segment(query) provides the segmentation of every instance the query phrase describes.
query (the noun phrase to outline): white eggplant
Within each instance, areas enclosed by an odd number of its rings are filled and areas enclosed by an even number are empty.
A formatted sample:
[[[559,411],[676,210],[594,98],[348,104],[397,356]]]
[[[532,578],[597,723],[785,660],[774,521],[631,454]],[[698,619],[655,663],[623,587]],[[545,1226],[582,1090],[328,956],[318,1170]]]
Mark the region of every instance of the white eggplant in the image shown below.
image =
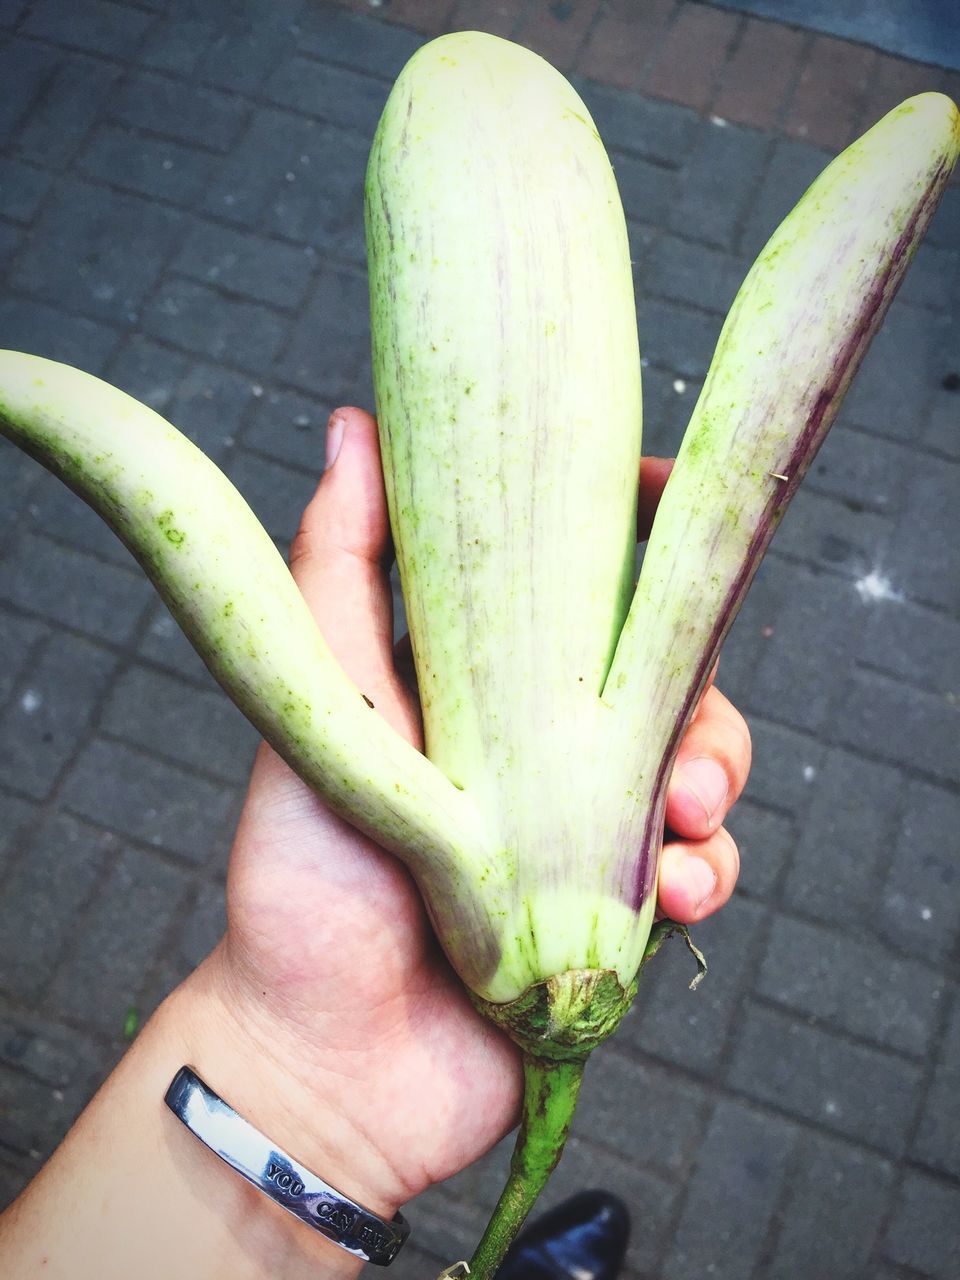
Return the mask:
[[[471,1266],[474,1277],[490,1277],[561,1152],[586,1056],[621,1020],[642,964],[671,925],[651,931],[667,781],[681,735],[764,549],[822,438],[943,192],[960,144],[957,108],[934,93],[905,102],[831,164],[765,247],[730,311],[633,587],[636,487],[641,445],[640,367],[626,230],[613,174],[588,111],[564,78],[532,53],[490,36],[464,32],[432,42],[414,55],[391,93],[372,147],[366,194],[375,383],[389,505],[423,704],[427,758],[407,746],[377,716],[332,658],[265,532],[221,473],[158,415],[85,374],[27,355],[0,352],[0,430],[59,475],[107,519],[139,559],[215,675],[268,740],[335,809],[406,861],[416,878],[443,947],[481,1009],[524,1049],[528,1096],[510,1180]]]

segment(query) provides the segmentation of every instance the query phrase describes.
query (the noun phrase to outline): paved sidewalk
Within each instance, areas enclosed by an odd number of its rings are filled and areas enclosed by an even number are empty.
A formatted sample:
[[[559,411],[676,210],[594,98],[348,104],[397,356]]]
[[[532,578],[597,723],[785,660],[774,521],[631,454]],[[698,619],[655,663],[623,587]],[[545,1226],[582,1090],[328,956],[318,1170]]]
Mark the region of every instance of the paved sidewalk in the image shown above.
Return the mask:
[[[635,1209],[629,1280],[887,1280],[960,1276],[960,794],[957,766],[960,629],[960,191],[953,187],[831,436],[761,570],[721,665],[721,684],[748,712],[756,745],[753,778],[732,824],[744,854],[741,886],[731,906],[697,933],[712,966],[701,991],[690,995],[681,947],[662,956],[620,1034],[591,1064],[575,1133],[548,1200],[587,1184],[617,1189]],[[227,470],[283,546],[321,467],[324,417],[339,402],[371,403],[361,213],[365,153],[391,79],[424,36],[462,25],[513,35],[575,76],[611,151],[631,227],[643,348],[648,450],[675,451],[735,288],[765,238],[830,155],[902,97],[928,87],[960,94],[960,76],[857,45],[683,0],[489,0],[334,4],[294,0],[0,0],[0,342],[75,363],[123,387],[169,416]],[[72,495],[5,444],[0,451],[0,1192],[9,1199],[37,1168],[122,1051],[128,1010],[144,1015],[201,959],[220,934],[226,857],[255,738],[181,639],[130,558]],[[393,1274],[423,1280],[468,1250],[496,1196],[508,1147],[410,1207],[414,1240]]]

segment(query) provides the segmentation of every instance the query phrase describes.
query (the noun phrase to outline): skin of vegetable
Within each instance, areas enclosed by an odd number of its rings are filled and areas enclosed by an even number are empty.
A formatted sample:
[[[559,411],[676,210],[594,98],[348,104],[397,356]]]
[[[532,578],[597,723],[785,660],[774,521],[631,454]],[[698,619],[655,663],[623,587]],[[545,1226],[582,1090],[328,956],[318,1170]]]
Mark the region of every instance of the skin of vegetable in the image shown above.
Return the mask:
[[[562,1150],[587,1054],[618,1025],[634,993],[639,969],[673,925],[652,926],[666,784],[681,736],[765,547],[824,435],[941,196],[960,145],[957,108],[935,93],[905,102],[831,164],[764,248],[733,305],[654,524],[636,589],[633,585],[636,485],[641,443],[640,370],[627,236],[613,173],[587,109],[564,79],[534,54],[490,36],[463,32],[423,46],[391,92],[372,148],[366,191],[374,370],[388,498],[423,704],[427,756],[415,752],[380,719],[333,659],[267,534],[220,471],[157,414],[86,374],[26,354],[0,352],[0,431],[45,464],[101,513],[134,553],[221,684],[272,745],[334,809],[406,861],[419,885],[441,942],[480,1010],[512,1035],[525,1054],[526,1106],[509,1182],[471,1264],[474,1277],[491,1277]]]

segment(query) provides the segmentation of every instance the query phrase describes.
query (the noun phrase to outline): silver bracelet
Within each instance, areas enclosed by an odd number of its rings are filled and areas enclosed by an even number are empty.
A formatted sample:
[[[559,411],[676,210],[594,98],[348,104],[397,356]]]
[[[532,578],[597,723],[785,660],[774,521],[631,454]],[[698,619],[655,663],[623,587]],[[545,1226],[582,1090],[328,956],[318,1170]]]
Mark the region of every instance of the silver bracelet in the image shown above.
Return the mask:
[[[375,1265],[386,1266],[392,1262],[409,1234],[410,1226],[399,1212],[389,1222],[354,1202],[294,1160],[239,1115],[186,1065],[176,1073],[165,1095],[165,1103],[182,1122],[208,1148],[278,1204],[349,1253]]]

